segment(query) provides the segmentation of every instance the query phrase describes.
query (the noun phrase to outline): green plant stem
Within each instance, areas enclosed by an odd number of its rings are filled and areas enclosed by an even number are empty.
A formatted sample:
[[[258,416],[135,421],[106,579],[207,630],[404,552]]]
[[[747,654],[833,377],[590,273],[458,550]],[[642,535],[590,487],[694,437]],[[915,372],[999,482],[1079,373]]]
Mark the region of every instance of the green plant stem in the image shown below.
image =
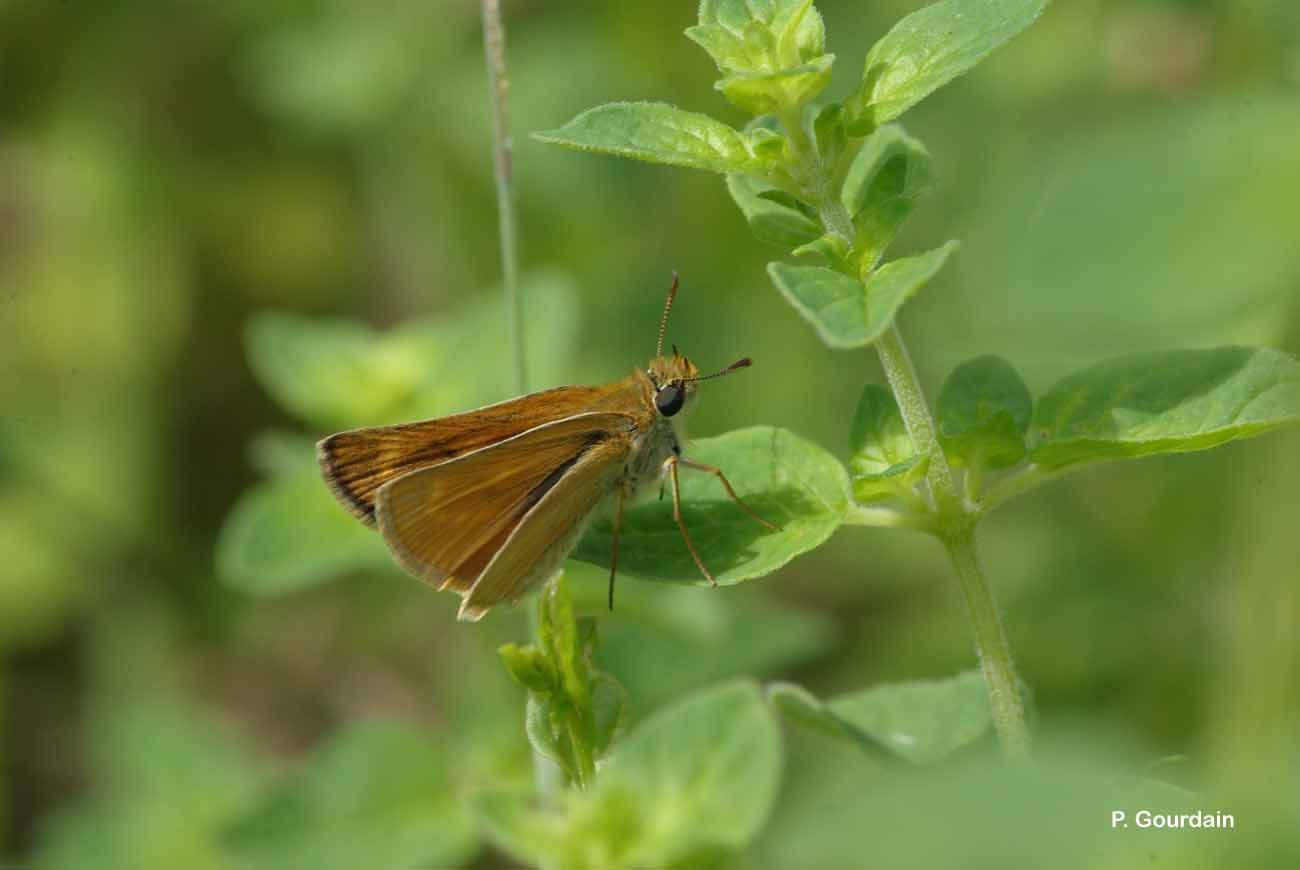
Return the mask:
[[[588,790],[595,782],[595,763],[589,742],[585,738],[587,731],[582,712],[574,708],[567,717],[566,727],[569,733],[570,743],[577,769],[577,787],[581,790]]]
[[[497,198],[504,295],[510,326],[510,338],[513,349],[516,388],[519,393],[527,392],[527,369],[522,324],[521,303],[518,288],[518,266],[516,221],[513,204],[511,143],[507,114],[509,84],[506,72],[505,53],[505,35],[498,0],[482,0],[482,9],[485,55],[491,112],[494,149],[494,170]]]
[[[979,559],[974,536],[974,519],[962,526],[939,533],[958,575],[970,619],[978,657],[988,688],[994,725],[1002,748],[1007,755],[1017,759],[1027,758],[1029,753],[1029,736],[1025,721],[1023,699],[1007,639],[995,598]]]
[[[942,522],[950,521],[968,514],[967,507],[956,485],[951,469],[938,441],[932,415],[900,332],[895,322],[876,340],[876,348],[909,435],[917,451],[929,457],[927,480],[935,508]]]
[[[891,325],[875,344],[910,436],[918,450],[931,458],[927,479],[936,514],[937,533],[944,543],[959,579],[968,613],[977,654],[988,688],[995,727],[1004,751],[1012,757],[1027,758],[1029,746],[1023,702],[1009,646],[991,587],[978,559],[974,535],[979,510],[966,502],[958,491],[949,464],[937,440],[934,422],[897,325]]]
[[[566,776],[558,764],[540,753],[537,749],[533,748],[531,752],[534,784],[540,804],[549,807],[558,807],[565,784]],[[527,609],[528,634],[537,639],[538,646],[542,646],[541,631],[542,618],[541,613],[542,601],[548,590],[544,588],[541,592],[536,606]],[[550,582],[557,581],[553,577]]]
[[[979,517],[979,508],[963,499],[937,437],[934,420],[897,324],[892,324],[876,341],[877,352],[908,432],[917,450],[929,457],[927,480],[934,511],[933,531],[942,539],[957,573],[969,615],[976,652],[987,683],[995,726],[1004,752],[1015,758],[1028,757],[1029,744],[1023,701],[1010,650],[991,587],[981,567],[975,547],[974,530]],[[839,198],[827,197],[820,202],[819,213],[826,230],[840,236],[852,247],[855,235],[852,219]]]
[[[819,215],[826,229],[831,232],[841,237],[843,241],[852,246],[855,240],[855,232],[851,217],[848,210],[838,198],[832,194],[824,198],[819,206]]]
[[[842,521],[849,524],[884,528],[910,528],[924,530],[932,530],[932,523],[930,517],[922,511],[912,511],[880,506],[862,505],[852,501]]]

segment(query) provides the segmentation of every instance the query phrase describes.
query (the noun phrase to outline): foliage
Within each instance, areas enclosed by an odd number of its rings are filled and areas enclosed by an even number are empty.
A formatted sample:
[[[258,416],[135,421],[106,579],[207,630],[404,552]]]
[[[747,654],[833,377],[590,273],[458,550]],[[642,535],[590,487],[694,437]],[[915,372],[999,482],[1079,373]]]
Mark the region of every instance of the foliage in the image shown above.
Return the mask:
[[[562,575],[546,586],[539,599],[538,645],[520,647],[510,642],[498,650],[509,674],[530,693],[525,726],[534,752],[558,764],[569,782],[579,788],[591,788],[595,781],[596,762],[607,753],[627,719],[627,691],[607,673],[591,668],[590,660],[597,639],[594,620],[577,621]]]
[[[539,139],[723,175],[727,195],[687,173],[579,158],[517,138],[515,171],[525,257],[566,267],[532,272],[522,291],[533,386],[609,379],[645,363],[669,267],[684,275],[670,337],[704,365],[752,353],[754,370],[705,387],[687,455],[717,464],[777,533],[746,518],[711,476],[683,471],[686,521],[726,590],[706,590],[662,501],[629,507],[614,614],[605,615],[611,523],[599,516],[565,568],[565,586],[469,629],[452,627],[453,603],[400,576],[376,536],[342,512],[319,481],[311,444],[332,430],[445,414],[510,396],[502,306],[486,293],[498,271],[475,6],[397,2],[378,16],[357,5],[232,2],[169,11],[128,5],[0,4],[0,401],[0,628],[6,867],[498,866],[505,857],[554,867],[1027,866],[1295,866],[1296,653],[1297,371],[1297,333],[1295,15],[1291,1],[1162,3],[947,0],[889,22],[912,5],[764,0],[704,2],[685,40],[653,3],[509,15],[513,127],[538,130],[612,95],[672,101],[600,105]],[[947,534],[1015,501],[979,529],[1025,679],[1039,707],[1033,766],[1006,765],[989,750],[996,717],[936,548],[923,536],[836,529],[865,524]],[[932,437],[914,431],[916,406],[890,370],[874,385],[861,347],[888,350],[902,317],[920,381],[936,384]],[[1232,833],[1110,830],[1104,820],[1121,807],[1236,811]],[[591,759],[585,790],[565,788],[575,735]],[[504,645],[525,683],[511,684],[497,650]],[[751,239],[778,249],[764,274]],[[719,69],[713,96],[698,87],[709,63]],[[943,465],[960,501],[941,505]],[[1230,444],[1192,460],[1168,455]]]
[[[777,683],[768,688],[768,697],[792,719],[875,752],[888,753],[914,763],[932,763],[987,734],[992,725],[983,676],[975,671],[940,681],[880,685],[823,702],[795,684]]]
[[[689,36],[709,53],[724,76],[715,87],[753,119],[740,131],[707,116],[659,103],[616,103],[589,109],[561,128],[537,136],[543,143],[726,174],[728,190],[757,239],[819,261],[818,265],[768,264],[769,277],[784,298],[830,348],[845,351],[876,343],[891,389],[867,386],[854,416],[851,503],[840,520],[924,528],[942,539],[961,581],[983,674],[937,686],[881,687],[825,704],[796,686],[775,686],[771,697],[793,717],[827,732],[918,761],[933,760],[977,736],[991,723],[1010,756],[1026,756],[1029,745],[1023,695],[995,601],[975,550],[974,527],[989,509],[1070,467],[1087,461],[1207,448],[1300,421],[1295,360],[1280,352],[1243,348],[1158,352],[1112,360],[1064,379],[1037,401],[1011,363],[990,354],[961,365],[947,378],[932,417],[895,321],[902,304],[937,274],[958,244],[954,241],[923,254],[881,262],[919,196],[933,185],[930,154],[893,121],[937,89],[968,70],[1040,16],[1046,0],[944,1],[909,15],[869,50],[861,83],[843,102],[813,103],[831,79],[824,21],[809,1],[783,0],[760,4],[705,0]],[[971,703],[971,688],[986,684],[990,709]],[[735,452],[719,451],[716,463],[746,465]],[[731,535],[717,540],[750,556]],[[766,464],[774,469],[791,463],[776,454]],[[989,489],[985,473],[1004,472]],[[866,507],[884,500],[895,507]]]
[[[512,856],[544,867],[569,868],[660,867],[719,867],[728,850],[740,848],[756,835],[775,798],[781,760],[779,731],[755,684],[732,683],[685,698],[643,722],[623,740],[591,791],[566,793],[558,810],[535,806],[530,795],[492,791],[478,796],[477,807],[490,835]]]

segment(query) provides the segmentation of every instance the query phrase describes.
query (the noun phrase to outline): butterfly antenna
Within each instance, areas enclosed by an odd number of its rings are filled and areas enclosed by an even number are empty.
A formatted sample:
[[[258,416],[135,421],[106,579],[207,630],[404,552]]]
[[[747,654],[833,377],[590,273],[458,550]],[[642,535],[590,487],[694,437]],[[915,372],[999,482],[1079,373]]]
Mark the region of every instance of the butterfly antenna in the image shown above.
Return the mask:
[[[666,328],[668,317],[677,294],[679,284],[678,273],[673,269],[672,276],[672,283],[664,307],[658,331],[656,351],[656,357],[661,357]]]
[[[747,367],[752,366],[752,360],[747,357],[736,361],[723,369],[708,375],[687,379],[688,382],[696,382],[710,379],[722,376]]]

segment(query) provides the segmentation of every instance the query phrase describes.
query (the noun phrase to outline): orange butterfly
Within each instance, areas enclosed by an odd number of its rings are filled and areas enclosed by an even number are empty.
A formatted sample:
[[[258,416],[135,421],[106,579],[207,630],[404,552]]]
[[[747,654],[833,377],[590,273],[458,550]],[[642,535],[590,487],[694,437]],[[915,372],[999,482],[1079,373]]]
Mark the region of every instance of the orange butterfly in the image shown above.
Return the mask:
[[[672,357],[662,356],[665,327],[678,287],[675,273],[659,327],[656,355],[647,368],[606,386],[562,386],[463,413],[427,421],[353,430],[332,435],[317,443],[317,456],[327,484],[345,507],[369,526],[377,526],[397,562],[410,574],[440,589],[450,588],[463,596],[458,618],[475,622],[500,601],[512,601],[557,570],[578,541],[597,508],[611,498],[615,500],[609,599],[611,609],[623,505],[646,483],[668,477],[672,488],[675,521],[701,573],[715,585],[682,520],[678,469],[681,465],[716,475],[729,496],[759,522],[775,530],[738,497],[720,469],[682,457],[680,416],[694,397],[699,382],[750,366],[748,357],[706,377],[674,347]]]

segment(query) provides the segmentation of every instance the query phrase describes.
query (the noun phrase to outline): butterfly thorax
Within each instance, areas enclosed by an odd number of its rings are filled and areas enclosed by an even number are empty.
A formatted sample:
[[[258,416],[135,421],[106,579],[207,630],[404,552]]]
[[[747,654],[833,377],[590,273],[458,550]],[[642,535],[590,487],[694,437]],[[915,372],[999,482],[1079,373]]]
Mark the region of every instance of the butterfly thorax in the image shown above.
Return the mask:
[[[665,461],[671,456],[680,455],[685,438],[683,425],[686,408],[690,405],[697,385],[689,380],[699,372],[687,358],[675,354],[672,358],[656,358],[648,369],[637,371],[626,380],[635,384],[640,394],[638,417],[623,479],[624,492],[632,498],[648,483],[657,484],[662,478]],[[674,384],[683,391],[681,407],[666,417],[656,406],[656,395]]]

